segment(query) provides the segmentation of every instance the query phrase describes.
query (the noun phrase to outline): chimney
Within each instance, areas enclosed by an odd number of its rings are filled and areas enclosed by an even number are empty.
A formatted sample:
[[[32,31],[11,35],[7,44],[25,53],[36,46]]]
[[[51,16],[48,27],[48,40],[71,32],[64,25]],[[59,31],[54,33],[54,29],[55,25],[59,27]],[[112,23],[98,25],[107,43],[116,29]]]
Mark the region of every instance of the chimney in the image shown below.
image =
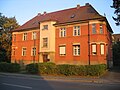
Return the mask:
[[[44,11],[44,16],[46,13],[46,11]]]
[[[80,7],[79,3],[77,6],[77,9],[81,8]]]
[[[42,13],[38,13],[38,16],[42,15],[40,14]]]
[[[86,2],[85,6],[89,6],[91,4],[87,3]]]

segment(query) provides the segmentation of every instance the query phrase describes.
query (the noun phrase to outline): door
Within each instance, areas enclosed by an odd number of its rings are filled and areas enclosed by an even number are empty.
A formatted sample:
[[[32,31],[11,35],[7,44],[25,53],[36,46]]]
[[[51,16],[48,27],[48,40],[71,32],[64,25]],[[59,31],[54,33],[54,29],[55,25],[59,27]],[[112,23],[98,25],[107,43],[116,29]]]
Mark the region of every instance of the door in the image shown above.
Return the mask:
[[[43,62],[47,62],[48,60],[48,56],[49,55],[45,54],[43,56]]]

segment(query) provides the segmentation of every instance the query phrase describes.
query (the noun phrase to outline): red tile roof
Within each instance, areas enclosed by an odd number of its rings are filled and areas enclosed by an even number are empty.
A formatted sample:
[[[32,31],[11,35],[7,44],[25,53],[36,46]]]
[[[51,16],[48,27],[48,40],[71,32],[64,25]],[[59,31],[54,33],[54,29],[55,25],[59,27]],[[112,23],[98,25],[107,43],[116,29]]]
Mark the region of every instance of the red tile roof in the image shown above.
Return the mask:
[[[80,21],[85,20],[92,19],[103,18],[103,16],[101,16],[91,5],[87,5],[85,6],[79,6],[78,8],[78,6],[74,8],[67,9],[54,12],[42,14],[39,14],[32,19],[27,22],[15,30],[13,31],[20,31],[33,28],[39,28],[39,22],[48,21],[53,20],[58,22],[55,24],[58,24],[70,22]]]

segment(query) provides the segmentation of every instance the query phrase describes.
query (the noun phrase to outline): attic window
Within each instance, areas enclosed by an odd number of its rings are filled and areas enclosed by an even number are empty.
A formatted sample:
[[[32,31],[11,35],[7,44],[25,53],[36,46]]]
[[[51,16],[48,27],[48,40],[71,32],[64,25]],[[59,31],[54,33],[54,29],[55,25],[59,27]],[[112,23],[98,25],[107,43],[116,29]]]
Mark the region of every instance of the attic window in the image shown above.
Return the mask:
[[[74,18],[75,16],[75,14],[73,14],[72,13],[71,18]]]

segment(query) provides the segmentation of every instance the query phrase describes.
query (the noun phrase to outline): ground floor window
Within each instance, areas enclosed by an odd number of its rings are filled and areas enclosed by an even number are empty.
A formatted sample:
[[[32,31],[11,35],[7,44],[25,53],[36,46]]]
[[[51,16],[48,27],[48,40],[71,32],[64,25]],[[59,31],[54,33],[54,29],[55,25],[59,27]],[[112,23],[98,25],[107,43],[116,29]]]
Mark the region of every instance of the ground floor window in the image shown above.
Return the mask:
[[[66,55],[66,46],[65,45],[63,46],[59,46],[59,52],[60,56],[62,56]]]
[[[92,44],[92,55],[96,55],[97,53],[97,45],[96,44]]]
[[[100,44],[100,49],[101,55],[104,55],[104,44]]]
[[[26,51],[27,51],[26,47],[23,47],[22,50],[22,56],[26,56]]]
[[[32,56],[36,56],[36,47],[33,47],[32,50]]]
[[[75,56],[79,56],[80,54],[80,45],[73,45],[73,55]]]

